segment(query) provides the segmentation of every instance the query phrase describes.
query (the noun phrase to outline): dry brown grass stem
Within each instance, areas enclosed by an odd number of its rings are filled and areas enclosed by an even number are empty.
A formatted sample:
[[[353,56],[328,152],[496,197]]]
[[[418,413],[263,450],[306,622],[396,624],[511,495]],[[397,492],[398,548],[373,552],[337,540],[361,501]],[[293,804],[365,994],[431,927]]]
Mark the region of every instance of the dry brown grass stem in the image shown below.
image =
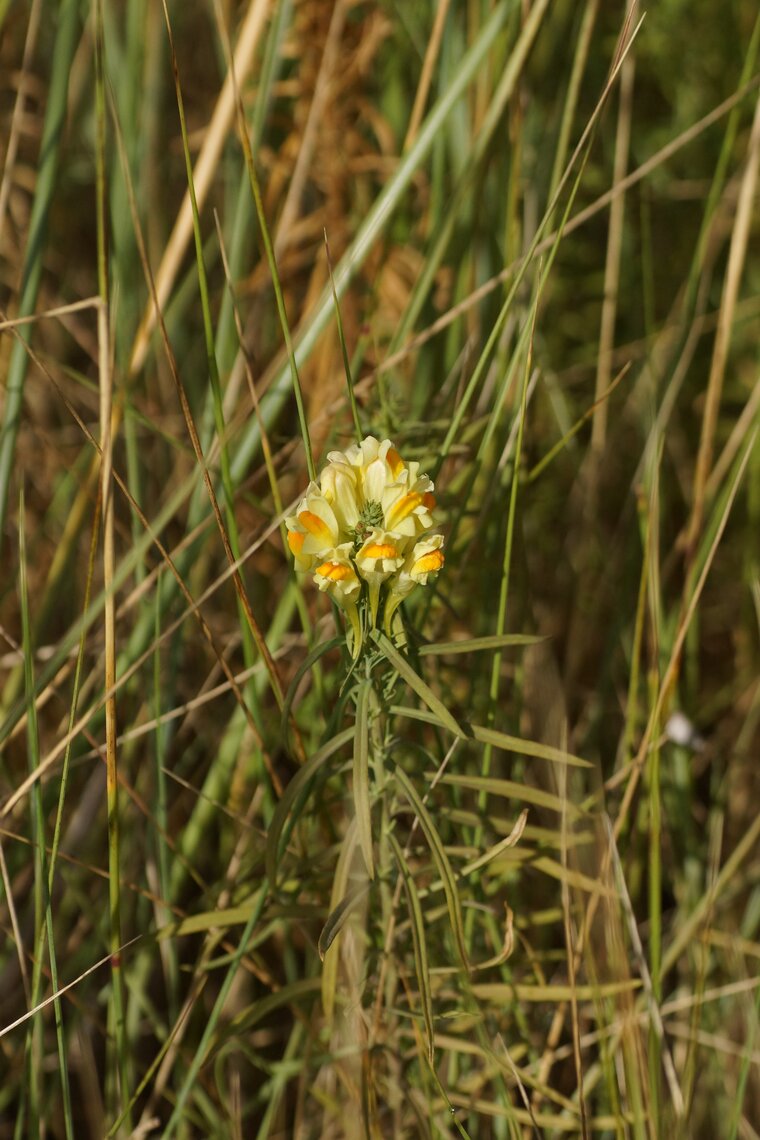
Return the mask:
[[[760,375],[753,385],[751,393],[734,425],[721,453],[712,470],[705,486],[705,499],[708,503],[713,500],[719,488],[723,483],[741,447],[757,418],[758,411],[760,407]]]
[[[29,316],[0,320],[0,332],[11,330],[24,325],[33,324],[45,319],[58,318],[76,312],[99,307],[100,301],[99,296],[93,296],[71,303],[49,309]]]
[[[411,146],[415,138],[424,113],[425,105],[428,97],[436,62],[439,55],[450,0],[439,0],[436,9],[433,26],[428,43],[407,131],[402,148],[402,153]]]
[[[732,997],[743,996],[750,997],[760,986],[760,978],[752,977],[741,981],[705,990],[700,994],[688,993],[662,1003],[660,1010],[663,1020],[663,1026],[667,1033],[673,1035],[675,1026],[679,1026],[682,1036],[686,1036],[692,1031],[676,1019],[676,1015],[690,1013],[698,1001],[701,1006],[715,1002],[724,1002]],[[584,1033],[579,1041],[585,1051],[605,1039],[615,1038],[621,1032],[622,1024],[620,1018],[611,1021],[602,1028]],[[561,1062],[571,1057],[573,1050],[572,1042],[557,1047],[552,1056],[553,1062]],[[648,1026],[650,1013],[643,1009],[636,1013],[636,1021],[641,1026]],[[711,931],[705,933],[707,939],[711,940],[715,932]]]
[[[760,157],[760,99],[758,99],[748,146],[747,162],[742,180],[732,234],[708,382],[694,482],[692,511],[686,537],[687,559],[691,563],[701,528],[705,508],[706,488],[712,462],[714,442],[724,378],[735,315],[735,311],[750,233]]]
[[[627,925],[634,958],[644,987],[648,1016],[658,1036],[662,1053],[662,1061],[671,1098],[676,1116],[681,1119],[685,1113],[685,1105],[672,1057],[665,1034],[661,1009],[656,997],[652,980],[647,963],[621,860],[609,817],[605,814],[604,821],[619,897]]]
[[[36,46],[42,8],[41,0],[33,0],[30,10],[19,76],[19,83],[8,133],[4,159],[2,179],[0,183],[0,235],[5,225],[5,217],[14,177],[21,125],[26,112],[27,89],[31,75],[31,66]]]
[[[12,1022],[0,1028],[0,1038],[5,1036],[19,1026],[30,1020],[41,1010],[46,1008],[78,985],[86,978],[110,962],[112,957],[110,952],[96,961],[74,979],[46,997],[33,1008],[28,1010]],[[120,946],[121,954],[142,939],[143,935],[138,935]]]
[[[715,534],[685,611],[681,616],[669,659],[660,684],[657,699],[648,719],[636,756],[629,767],[618,773],[606,786],[610,788],[627,779],[626,789],[615,821],[614,834],[617,841],[628,820],[628,815],[649,750],[655,725],[662,723],[678,672],[684,644],[714,559],[750,458],[756,431],[749,442]]]
[[[119,145],[136,240],[145,278],[151,292],[154,318],[157,322],[169,368],[195,456],[199,467],[240,604],[257,648],[266,666],[272,689],[279,707],[283,705],[284,695],[278,669],[272,658],[265,638],[253,611],[246,587],[232,549],[209,469],[201,444],[190,405],[180,375],[165,323],[156,281],[149,263],[133,189],[123,151],[123,141],[117,125],[116,137]],[[180,99],[179,80],[168,11],[164,3],[164,10],[172,57],[178,99]],[[232,113],[236,108],[235,70],[230,68],[224,90],[229,91]],[[276,771],[262,750],[262,755],[274,788],[279,796],[282,792],[282,784]],[[303,753],[298,726],[293,723],[293,736],[296,750],[302,757]]]
[[[581,1132],[583,1140],[588,1140],[588,1120],[584,1090],[584,1072],[581,1048],[578,1003],[576,997],[576,935],[571,908],[569,882],[564,877],[561,886],[561,899],[568,969],[568,979],[573,995],[570,1003],[573,1056],[576,1074]],[[566,766],[560,766],[558,774],[559,794],[563,804],[561,819],[561,861],[563,869],[566,873],[568,868],[567,770]],[[562,746],[567,748],[567,742],[564,738]],[[566,738],[566,725],[563,732]]]
[[[24,947],[14,899],[14,895],[8,871],[2,840],[0,838],[0,872],[14,941],[16,948],[20,974],[23,988],[26,1008],[29,1008],[31,1000],[31,991]]]
[[[191,989],[167,1038],[159,1053],[160,1064],[151,1088],[151,1092],[143,1110],[138,1127],[146,1128],[162,1096],[172,1071],[193,1011],[209,979],[208,965],[217,947],[224,942],[224,928],[208,931],[203,948],[196,962]],[[250,800],[243,826],[229,862],[221,891],[216,901],[216,910],[223,911],[230,903],[235,883],[240,867],[250,843],[249,830],[258,810],[257,796],[253,796]],[[277,986],[274,978],[266,977],[267,982],[274,991]]]
[[[133,344],[128,372],[131,377],[140,371],[147,355],[151,334],[156,326],[157,318],[167,301],[193,234],[193,217],[189,189],[184,196],[158,269],[155,275],[155,293],[145,310]],[[198,209],[202,209],[214,176],[224,144],[235,121],[235,90],[232,74],[229,70],[209,121],[202,147],[193,171],[193,177]],[[238,83],[244,83],[251,70],[258,45],[268,16],[271,0],[252,0],[239,34],[234,56],[235,73]]]
[[[302,199],[314,154],[321,120],[326,108],[339,57],[339,50],[348,8],[348,0],[337,0],[332,12],[314,92],[298,150],[296,161],[278,223],[274,240],[275,255],[278,259],[293,239],[292,228],[300,211]],[[233,77],[237,73],[233,67]]]

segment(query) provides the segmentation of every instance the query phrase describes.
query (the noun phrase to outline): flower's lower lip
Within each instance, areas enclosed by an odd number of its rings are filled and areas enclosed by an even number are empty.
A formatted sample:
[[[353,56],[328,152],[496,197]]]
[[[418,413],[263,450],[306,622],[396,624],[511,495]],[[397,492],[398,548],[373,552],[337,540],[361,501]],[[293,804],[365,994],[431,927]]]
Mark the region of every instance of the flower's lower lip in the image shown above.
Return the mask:
[[[398,557],[398,553],[397,548],[389,544],[372,544],[364,549],[363,553],[366,558],[375,559],[385,558],[392,559]]]
[[[326,562],[317,568],[316,573],[323,577],[327,577],[334,581],[340,581],[344,580],[351,575],[351,568],[342,564],[333,562]]]
[[[331,537],[329,529],[323,520],[309,510],[301,512],[298,516],[298,520],[305,529],[315,537],[329,541]]]

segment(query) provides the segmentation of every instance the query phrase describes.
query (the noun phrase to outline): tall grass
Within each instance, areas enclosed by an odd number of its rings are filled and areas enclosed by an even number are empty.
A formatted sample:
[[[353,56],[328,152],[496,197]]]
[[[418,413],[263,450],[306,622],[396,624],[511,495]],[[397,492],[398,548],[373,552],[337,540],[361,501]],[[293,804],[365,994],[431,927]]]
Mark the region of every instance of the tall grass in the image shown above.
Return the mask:
[[[760,156],[760,22],[752,4],[664,1],[645,14],[621,4],[257,0],[202,5],[32,3],[1,6],[4,164],[0,190],[2,365],[0,652],[0,1137],[549,1137],[754,1137],[760,1134],[760,884],[758,800],[760,568],[757,179]],[[444,571],[405,603],[403,637],[375,635],[357,664],[346,649],[342,615],[293,568],[282,525],[312,474],[360,432],[386,438],[433,476],[447,546]]]

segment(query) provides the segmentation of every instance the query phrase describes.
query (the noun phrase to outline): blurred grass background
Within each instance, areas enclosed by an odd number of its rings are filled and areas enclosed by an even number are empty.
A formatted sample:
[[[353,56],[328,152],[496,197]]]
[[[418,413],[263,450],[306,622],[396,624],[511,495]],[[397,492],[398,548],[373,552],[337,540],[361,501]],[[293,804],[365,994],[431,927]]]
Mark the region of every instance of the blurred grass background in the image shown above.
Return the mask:
[[[0,1137],[243,1137],[753,1137],[760,1136],[759,579],[760,543],[758,160],[760,18],[750,0],[663,0],[646,11],[596,0],[472,0],[413,5],[382,0],[255,0],[184,3],[1,3],[0,360],[0,635]],[[327,600],[294,574],[282,543],[282,519],[309,480],[284,329],[292,339],[316,463],[353,436],[325,236],[364,430],[389,438],[435,478],[448,559],[436,585],[406,606],[419,673],[458,724],[502,734],[458,737],[429,708],[425,722],[394,714],[386,757],[402,774],[372,785],[379,877],[364,883],[351,818],[352,699],[339,646],[309,656],[337,632]],[[352,905],[323,965],[317,942],[344,895]],[[505,842],[527,806],[527,825],[516,843]],[[412,688],[399,703],[425,709]],[[558,749],[590,766],[555,761]]]

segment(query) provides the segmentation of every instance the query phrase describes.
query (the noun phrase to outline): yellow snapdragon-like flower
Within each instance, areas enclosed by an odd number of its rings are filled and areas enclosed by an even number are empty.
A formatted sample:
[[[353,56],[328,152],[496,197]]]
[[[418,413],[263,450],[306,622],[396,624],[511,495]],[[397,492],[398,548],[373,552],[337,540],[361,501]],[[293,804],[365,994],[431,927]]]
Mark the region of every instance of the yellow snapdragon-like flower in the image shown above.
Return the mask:
[[[311,482],[294,515],[287,518],[288,544],[298,570],[313,571],[316,585],[331,595],[345,610],[353,629],[355,656],[361,647],[361,627],[359,607],[364,597],[367,601],[370,628],[377,624],[378,615],[384,607],[384,627],[390,632],[390,620],[401,602],[417,584],[423,584],[443,566],[442,535],[431,533],[435,503],[432,480],[419,470],[418,462],[405,463],[390,441],[368,436],[359,444],[328,454],[328,461],[317,482]]]
[[[386,632],[390,633],[392,617],[400,604],[417,585],[426,585],[430,576],[437,573],[444,565],[443,544],[443,535],[436,533],[420,540],[408,554],[392,584],[385,608],[385,622]]]

